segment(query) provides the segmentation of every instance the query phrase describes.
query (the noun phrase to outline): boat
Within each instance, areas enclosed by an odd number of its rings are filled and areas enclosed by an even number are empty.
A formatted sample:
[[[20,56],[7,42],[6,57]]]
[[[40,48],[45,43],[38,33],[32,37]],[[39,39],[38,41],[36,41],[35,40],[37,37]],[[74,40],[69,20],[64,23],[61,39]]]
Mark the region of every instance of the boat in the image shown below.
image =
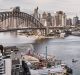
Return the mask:
[[[75,63],[79,60],[72,59],[72,62]]]

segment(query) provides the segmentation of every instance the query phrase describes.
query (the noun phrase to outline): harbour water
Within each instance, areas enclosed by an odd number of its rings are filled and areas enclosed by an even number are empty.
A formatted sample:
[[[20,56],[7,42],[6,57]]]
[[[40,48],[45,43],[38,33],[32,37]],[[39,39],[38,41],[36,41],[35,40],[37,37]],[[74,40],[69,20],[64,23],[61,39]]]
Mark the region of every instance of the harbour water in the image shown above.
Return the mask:
[[[15,32],[3,32],[5,33],[0,33],[0,44],[2,44],[4,46],[12,46],[24,44],[29,43],[34,43],[37,38],[36,36],[31,36],[23,35],[19,35]]]
[[[31,43],[32,43],[34,47],[34,51],[38,53],[45,53],[46,49],[45,49],[47,45],[48,54],[51,55],[57,56],[56,57],[56,58],[61,60],[65,63],[69,65],[73,70],[73,75],[80,75],[80,37],[74,36],[69,36],[63,39],[44,39],[40,40],[40,39],[36,41],[36,39],[35,38],[31,38],[31,36],[29,41],[29,38],[27,36],[17,35],[16,35],[12,33],[0,33],[0,44],[4,44],[2,45],[7,46],[20,45],[26,43],[24,44]],[[72,59],[79,60],[75,63],[72,63]]]
[[[46,49],[45,48],[47,45],[48,53],[48,54],[56,56],[56,58],[62,60],[63,62],[64,63],[65,63],[73,69],[73,75],[80,75],[80,37],[74,36],[69,36],[64,39],[50,39],[39,42],[41,41],[38,41],[38,42],[34,44],[35,52],[41,53],[45,53]],[[75,64],[74,62],[73,64],[72,59],[78,60]]]

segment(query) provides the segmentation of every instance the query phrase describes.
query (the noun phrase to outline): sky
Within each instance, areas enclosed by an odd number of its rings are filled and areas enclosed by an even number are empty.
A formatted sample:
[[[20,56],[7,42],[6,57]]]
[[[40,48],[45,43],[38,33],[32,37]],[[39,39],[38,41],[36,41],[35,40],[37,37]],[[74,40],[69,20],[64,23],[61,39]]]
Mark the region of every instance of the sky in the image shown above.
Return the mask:
[[[79,9],[80,5],[80,0],[0,0],[0,9],[9,9],[11,7],[19,6],[22,8],[20,9],[25,9],[33,11],[33,9],[37,7],[38,6],[40,11],[48,11],[55,12],[61,10],[65,12],[70,15],[74,15],[72,14],[77,15],[79,15],[80,11],[80,7]]]

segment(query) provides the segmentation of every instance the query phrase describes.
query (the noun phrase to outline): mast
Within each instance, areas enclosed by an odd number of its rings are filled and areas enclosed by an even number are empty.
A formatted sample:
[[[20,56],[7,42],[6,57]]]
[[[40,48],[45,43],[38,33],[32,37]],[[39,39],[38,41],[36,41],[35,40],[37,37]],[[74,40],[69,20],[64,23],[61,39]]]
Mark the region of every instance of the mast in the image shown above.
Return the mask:
[[[47,60],[47,45],[46,47],[46,62]]]

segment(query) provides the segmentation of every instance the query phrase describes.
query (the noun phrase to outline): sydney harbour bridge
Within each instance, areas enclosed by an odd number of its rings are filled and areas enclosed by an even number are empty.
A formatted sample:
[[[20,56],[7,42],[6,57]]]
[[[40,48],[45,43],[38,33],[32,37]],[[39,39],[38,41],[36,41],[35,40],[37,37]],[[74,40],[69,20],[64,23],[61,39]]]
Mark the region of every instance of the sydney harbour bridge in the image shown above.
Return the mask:
[[[29,30],[27,29],[32,30],[39,30],[42,34],[46,34],[45,31],[46,33],[45,28],[41,22],[40,24],[40,21],[31,15],[27,14],[28,13],[21,12],[19,7],[15,7],[13,10],[13,11],[4,12],[0,12],[0,32],[11,31],[24,30]]]
[[[48,28],[43,25],[40,21],[33,16],[28,14],[29,13],[21,12],[19,7],[15,7],[12,11],[2,12],[0,12],[0,32],[14,31],[21,30],[31,30],[35,33],[37,31],[38,31],[42,34],[40,35],[47,35],[49,33],[49,29],[54,29],[55,30],[55,27],[48,27]],[[57,27],[56,29],[59,29],[57,30],[61,29],[62,30],[66,28],[62,27]]]

